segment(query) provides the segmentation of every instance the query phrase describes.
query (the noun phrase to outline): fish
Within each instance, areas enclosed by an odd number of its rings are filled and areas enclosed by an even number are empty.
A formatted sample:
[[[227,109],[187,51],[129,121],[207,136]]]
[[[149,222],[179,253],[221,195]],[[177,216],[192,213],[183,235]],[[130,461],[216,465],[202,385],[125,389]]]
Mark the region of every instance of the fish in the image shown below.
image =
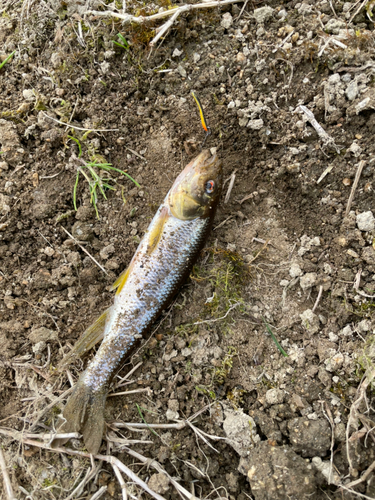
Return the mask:
[[[190,273],[210,231],[222,190],[223,178],[221,161],[214,153],[212,157],[210,151],[204,150],[186,166],[176,179],[150,224],[139,245],[127,269],[121,274],[112,287],[116,292],[113,305],[97,319],[58,366],[58,370],[63,370],[76,356],[81,356],[102,339],[102,342],[96,354],[79,378],[63,410],[63,422],[58,433],[81,432],[87,452],[94,454],[98,453],[101,443],[105,424],[104,413],[107,395],[112,381],[122,364],[131,354],[150,330],[155,321],[169,304]],[[69,439],[56,439],[52,445],[59,446],[65,443]]]

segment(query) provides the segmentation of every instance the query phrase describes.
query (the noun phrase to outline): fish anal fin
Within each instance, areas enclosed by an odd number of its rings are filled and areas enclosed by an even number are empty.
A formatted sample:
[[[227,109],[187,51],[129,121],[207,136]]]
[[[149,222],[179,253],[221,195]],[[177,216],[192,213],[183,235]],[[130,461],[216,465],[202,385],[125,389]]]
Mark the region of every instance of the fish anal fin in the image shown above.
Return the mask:
[[[159,243],[162,236],[165,223],[169,216],[169,211],[167,207],[162,207],[161,211],[158,219],[148,236],[148,240],[147,255],[151,255]]]
[[[67,354],[59,364],[57,368],[60,372],[63,369],[77,358],[82,356],[86,352],[95,346],[99,342],[103,339],[104,335],[105,325],[107,317],[110,311],[110,307],[85,331],[69,353]]]

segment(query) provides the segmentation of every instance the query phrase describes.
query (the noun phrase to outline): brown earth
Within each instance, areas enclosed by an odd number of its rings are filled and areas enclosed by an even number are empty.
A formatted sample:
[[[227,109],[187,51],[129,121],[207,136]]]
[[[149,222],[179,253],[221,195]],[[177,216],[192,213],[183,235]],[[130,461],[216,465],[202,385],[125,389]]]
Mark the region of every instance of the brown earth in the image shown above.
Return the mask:
[[[57,401],[83,369],[87,358],[56,379],[54,368],[78,337],[113,301],[112,284],[130,260],[146,228],[177,174],[199,152],[204,136],[191,90],[199,96],[212,132],[205,146],[216,149],[223,161],[227,189],[234,179],[229,197],[221,202],[212,234],[190,278],[154,333],[120,373],[120,377],[142,361],[124,390],[149,389],[107,399],[108,438],[101,451],[117,457],[164,498],[180,497],[165,478],[127,453],[120,437],[142,441],[128,446],[151,460],[157,460],[167,473],[198,498],[262,499],[355,498],[341,486],[360,478],[375,460],[373,407],[375,278],[374,215],[375,50],[371,8],[358,10],[361,4],[337,1],[271,1],[267,4],[242,3],[182,14],[163,41],[151,51],[148,44],[157,25],[122,24],[118,19],[84,15],[85,7],[78,2],[23,1],[0,3],[0,61],[15,50],[14,56],[0,70],[0,321],[0,426],[13,430],[43,434],[55,428],[66,398]],[[39,449],[3,435],[2,446],[16,498],[67,498],[89,470],[90,460]],[[97,199],[98,218],[90,201],[89,186],[82,174],[78,183],[76,212],[72,194],[80,161],[78,143],[85,162],[108,162],[132,176],[142,187],[116,172],[98,174],[115,188]],[[89,498],[103,486],[108,487],[102,498],[121,498],[121,489],[110,465],[103,463],[75,498]],[[183,429],[118,429],[113,422],[168,424],[193,417],[189,423],[217,439],[207,438],[187,424]],[[154,4],[129,2],[128,11],[138,16],[173,7],[169,0],[157,0]],[[375,498],[375,482],[371,470],[358,485],[348,486],[368,498]],[[329,137],[319,136],[299,106],[308,108]],[[358,167],[363,167],[350,210],[346,216],[347,203]],[[118,32],[130,43],[129,49],[114,45]],[[128,483],[128,494],[140,499],[140,488]],[[82,451],[82,442],[74,439],[70,446]],[[67,127],[49,119],[46,115],[79,128]],[[287,357],[271,338],[270,329]],[[354,416],[346,434],[349,413]]]

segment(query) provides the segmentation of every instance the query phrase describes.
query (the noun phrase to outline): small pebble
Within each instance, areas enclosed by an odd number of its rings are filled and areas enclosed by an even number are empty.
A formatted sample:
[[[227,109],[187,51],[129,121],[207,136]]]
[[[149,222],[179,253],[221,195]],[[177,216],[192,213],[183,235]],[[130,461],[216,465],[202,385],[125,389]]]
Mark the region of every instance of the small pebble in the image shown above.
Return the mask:
[[[356,219],[357,225],[359,230],[364,231],[372,231],[375,227],[375,219],[373,214],[372,211],[366,211],[368,212],[363,212],[357,215]]]

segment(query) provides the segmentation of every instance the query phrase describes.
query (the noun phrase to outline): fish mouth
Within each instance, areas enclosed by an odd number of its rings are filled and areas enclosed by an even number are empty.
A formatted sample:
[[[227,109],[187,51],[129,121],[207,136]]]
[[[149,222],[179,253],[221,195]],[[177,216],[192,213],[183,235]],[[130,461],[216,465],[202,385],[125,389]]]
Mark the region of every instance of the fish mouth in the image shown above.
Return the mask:
[[[203,150],[198,156],[185,167],[176,179],[171,189],[173,190],[178,185],[184,180],[188,179],[188,178],[192,179],[196,175],[201,175],[205,173],[205,171],[215,170],[221,167],[221,162],[215,153],[213,156],[209,150]]]

